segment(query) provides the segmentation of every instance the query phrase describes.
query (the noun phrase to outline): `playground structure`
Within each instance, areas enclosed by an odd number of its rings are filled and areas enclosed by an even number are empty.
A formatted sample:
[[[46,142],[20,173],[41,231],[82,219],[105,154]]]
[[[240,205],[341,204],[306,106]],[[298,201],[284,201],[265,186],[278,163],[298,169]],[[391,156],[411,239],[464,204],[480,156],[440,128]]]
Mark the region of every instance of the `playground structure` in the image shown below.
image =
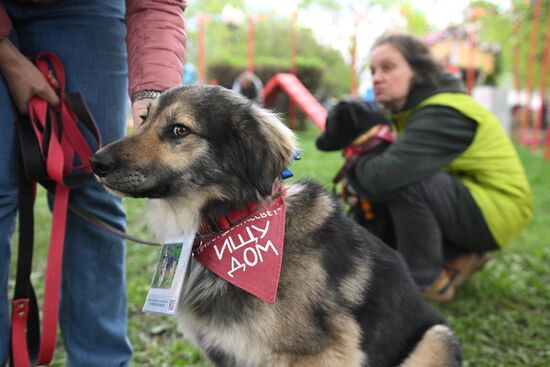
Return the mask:
[[[550,134],[547,129],[543,138],[543,104],[531,104],[532,95],[540,101],[545,101],[545,87],[549,71],[550,47],[550,23],[545,35],[540,30],[540,23],[546,2],[539,0],[533,0],[529,7],[532,23],[529,49],[528,70],[525,81],[520,81],[519,70],[519,36],[511,40],[517,44],[513,51],[513,60],[514,88],[517,93],[527,96],[527,101],[522,102],[520,113],[515,114],[520,117],[516,137],[520,145],[529,147],[534,151],[542,146],[544,150],[544,158],[550,160]],[[478,38],[478,29],[482,19],[487,15],[486,10],[480,7],[472,7],[467,10],[466,24],[450,27],[426,40],[434,55],[447,66],[448,70],[463,78],[469,93],[472,94],[476,82],[483,82],[485,77],[494,73],[496,67],[495,54],[499,52],[498,46],[480,42]],[[296,114],[295,107],[299,107],[318,128],[323,129],[326,112],[312,94],[298,79],[296,60],[298,52],[297,20],[298,12],[292,13],[290,48],[289,56],[291,61],[290,73],[279,73],[266,83],[263,95],[267,106],[271,105],[277,93],[285,93],[289,99],[289,124],[292,128]],[[206,24],[211,21],[221,20],[229,27],[235,27],[247,23],[247,71],[254,71],[255,25],[267,17],[263,15],[245,15],[241,12],[236,21],[224,20],[222,16],[212,14],[197,16],[198,32],[198,54],[199,82],[206,83],[205,48],[205,38]],[[357,74],[355,60],[357,49],[357,31],[359,22],[366,20],[366,14],[359,14],[355,20],[355,31],[351,38],[351,73],[350,98],[357,97]],[[536,50],[541,41],[545,45],[542,63],[536,61]],[[512,26],[516,35],[525,24],[516,16],[516,22]],[[535,68],[541,67],[538,89],[535,85]],[[549,10],[546,18],[550,18]]]
[[[529,56],[527,62],[527,74],[525,82],[523,84],[520,75],[520,43],[519,38],[515,38],[513,52],[514,89],[519,93],[523,90],[525,91],[527,98],[523,106],[523,114],[516,137],[521,145],[530,147],[532,151],[536,151],[539,147],[541,140],[546,84],[549,71],[550,55],[550,4],[546,10],[547,28],[541,39],[540,25],[543,11],[543,4],[542,0],[533,0],[531,7],[531,17],[532,25],[530,33]],[[532,122],[532,118],[533,111],[531,107],[532,97],[537,93],[535,85],[535,69],[537,65],[537,49],[540,42],[543,42],[545,46],[541,65],[539,82],[538,87],[538,98],[540,102]],[[544,148],[543,158],[550,161],[550,129],[547,128],[543,144]],[[516,16],[513,26],[514,30],[514,34],[518,34],[522,25],[518,16]]]
[[[300,81],[295,74],[289,73],[277,73],[265,86],[263,92],[263,99],[266,106],[271,106],[275,97],[279,92],[284,92],[289,98],[290,103],[300,108],[308,118],[310,118],[319,129],[324,130],[327,113],[324,108],[310,92]]]
[[[298,12],[295,11],[292,15],[290,58],[291,62],[290,73],[277,73],[266,84],[262,92],[263,103],[267,106],[271,106],[278,93],[285,93],[289,100],[289,124],[292,128],[295,124],[296,114],[295,107],[300,108],[305,115],[312,120],[319,129],[324,130],[327,112],[312,94],[297,77],[298,31],[297,33]],[[197,17],[198,33],[198,80],[200,84],[206,82],[206,48],[205,44],[206,24],[217,18],[211,14]],[[247,44],[247,71],[254,73],[255,37],[255,25],[262,17],[254,15],[248,17]],[[219,18],[230,27],[236,27],[244,22],[244,14],[231,6],[226,6]],[[352,89],[351,93],[356,95],[357,84],[353,75],[352,77]],[[352,75],[354,72],[355,65],[352,65]]]
[[[483,81],[487,75],[495,73],[495,54],[499,51],[498,46],[476,42],[474,31],[465,29],[457,26],[451,26],[440,32],[428,36],[426,40],[434,57],[459,77],[465,76],[464,80],[470,94],[471,94],[476,81]]]

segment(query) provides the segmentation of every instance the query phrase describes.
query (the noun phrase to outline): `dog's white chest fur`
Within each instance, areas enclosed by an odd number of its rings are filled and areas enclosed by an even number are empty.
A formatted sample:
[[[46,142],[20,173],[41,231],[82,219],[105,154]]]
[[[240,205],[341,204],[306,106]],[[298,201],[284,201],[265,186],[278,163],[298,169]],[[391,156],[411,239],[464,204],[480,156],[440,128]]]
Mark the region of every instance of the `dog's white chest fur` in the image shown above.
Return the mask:
[[[163,242],[188,236],[196,233],[200,223],[199,214],[200,203],[196,202],[192,199],[175,199],[174,201],[163,199],[149,199],[149,209],[147,212],[147,218],[150,230],[159,241]]]
[[[262,327],[257,321],[253,323],[226,325],[213,321],[195,317],[187,301],[190,297],[196,297],[199,293],[201,298],[208,299],[213,298],[222,293],[227,285],[223,279],[215,277],[209,278],[208,282],[197,282],[197,277],[207,270],[196,259],[191,259],[187,275],[184,283],[177,316],[178,324],[186,339],[193,344],[205,348],[214,348],[225,351],[232,351],[235,355],[246,356],[242,366],[254,366],[262,365],[267,357],[261,352],[267,349],[261,341],[266,339],[258,337],[263,334]],[[190,233],[195,233],[200,224],[198,211],[199,203],[188,200],[183,203],[164,200],[149,200],[149,209],[147,217],[151,230],[159,241],[167,241],[183,237]]]

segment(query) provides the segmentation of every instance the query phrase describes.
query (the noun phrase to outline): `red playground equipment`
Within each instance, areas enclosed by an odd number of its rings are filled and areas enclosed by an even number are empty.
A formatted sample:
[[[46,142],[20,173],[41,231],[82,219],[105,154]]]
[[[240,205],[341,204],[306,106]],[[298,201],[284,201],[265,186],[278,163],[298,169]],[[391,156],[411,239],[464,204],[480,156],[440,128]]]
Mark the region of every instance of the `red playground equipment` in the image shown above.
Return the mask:
[[[271,106],[278,92],[284,92],[288,97],[291,104],[295,105],[301,109],[307,117],[311,119],[321,130],[325,130],[325,121],[327,114],[326,110],[294,74],[288,73],[277,73],[274,77],[267,82],[262,93],[265,106]]]

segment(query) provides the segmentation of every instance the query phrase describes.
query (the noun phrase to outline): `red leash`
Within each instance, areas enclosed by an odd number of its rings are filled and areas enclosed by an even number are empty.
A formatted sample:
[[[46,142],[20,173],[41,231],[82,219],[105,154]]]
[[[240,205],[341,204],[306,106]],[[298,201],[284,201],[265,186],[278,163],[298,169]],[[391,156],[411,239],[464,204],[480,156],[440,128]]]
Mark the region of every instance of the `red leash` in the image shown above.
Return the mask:
[[[93,153],[78,126],[79,119],[69,104],[76,99],[65,94],[65,77],[62,63],[56,55],[45,51],[37,57],[36,65],[46,78],[51,69],[59,83],[59,91],[60,105],[56,108],[48,105],[46,101],[38,97],[33,97],[29,103],[29,119],[21,118],[18,125],[21,155],[20,169],[20,203],[24,200],[21,196],[28,195],[29,189],[23,190],[22,185],[30,186],[30,191],[35,192],[35,182],[39,181],[45,186],[50,188],[55,185],[52,226],[45,283],[42,328],[42,334],[36,330],[36,320],[30,320],[29,315],[34,314],[33,319],[37,318],[36,302],[30,281],[30,263],[32,259],[32,234],[30,236],[30,250],[28,243],[23,251],[20,241],[16,287],[14,294],[12,314],[12,357],[11,364],[16,367],[27,367],[35,364],[46,365],[52,360],[56,342],[59,297],[61,280],[62,262],[70,189],[80,185],[90,176],[91,170],[87,160]],[[21,223],[30,223],[32,233],[32,207],[34,199],[25,204],[27,213],[20,207],[20,214],[28,217]],[[94,124],[92,131],[101,146],[98,130]],[[36,358],[36,340],[40,340],[38,358]],[[24,262],[23,270],[29,274],[19,275],[21,268],[20,264]],[[82,164],[78,166],[73,166],[76,156]],[[89,115],[82,120],[94,121]],[[35,146],[33,153],[31,146],[34,140]],[[34,137],[29,136],[29,131],[34,132]]]
[[[351,145],[345,148],[345,161],[343,165],[332,180],[333,184],[335,185],[342,180],[345,176],[354,166],[362,155],[367,153],[384,142],[392,143],[395,139],[395,136],[390,127],[386,125],[378,124],[364,134],[364,135],[369,137],[357,145]]]

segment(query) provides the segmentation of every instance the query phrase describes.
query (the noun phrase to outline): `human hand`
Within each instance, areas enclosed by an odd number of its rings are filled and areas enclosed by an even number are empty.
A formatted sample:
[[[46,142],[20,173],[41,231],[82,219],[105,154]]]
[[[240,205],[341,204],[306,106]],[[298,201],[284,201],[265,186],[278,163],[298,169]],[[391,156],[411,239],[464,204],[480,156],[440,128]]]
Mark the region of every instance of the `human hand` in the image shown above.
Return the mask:
[[[149,105],[153,102],[154,99],[151,99],[147,98],[145,99],[141,99],[136,101],[132,103],[132,107],[133,123],[134,128],[138,128],[142,123],[144,118],[147,114]]]
[[[0,69],[5,79],[17,109],[22,113],[28,114],[28,102],[34,96],[38,96],[44,99],[50,104],[55,106],[59,104],[59,98],[54,90],[60,86],[51,71],[46,79],[35,65],[23,55],[19,51],[11,42],[8,38],[0,41]]]

